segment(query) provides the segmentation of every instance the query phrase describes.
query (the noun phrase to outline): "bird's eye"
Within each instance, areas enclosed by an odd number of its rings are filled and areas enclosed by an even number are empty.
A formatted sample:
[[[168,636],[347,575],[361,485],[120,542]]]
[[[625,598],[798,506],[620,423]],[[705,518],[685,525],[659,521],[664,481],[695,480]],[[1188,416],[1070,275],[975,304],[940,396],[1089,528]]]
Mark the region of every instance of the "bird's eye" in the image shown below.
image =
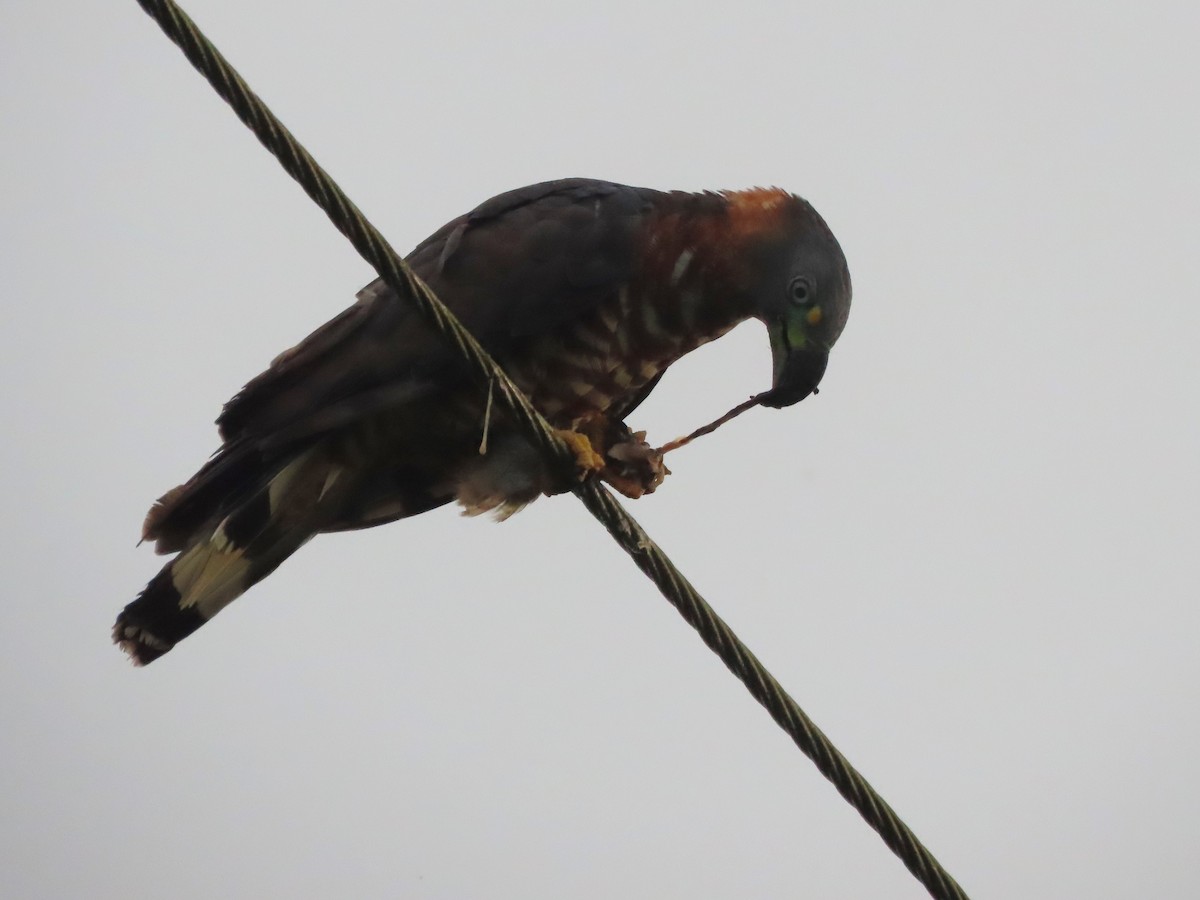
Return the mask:
[[[811,282],[803,276],[798,276],[791,281],[789,288],[789,295],[790,301],[794,304],[802,306],[811,303],[813,291]]]

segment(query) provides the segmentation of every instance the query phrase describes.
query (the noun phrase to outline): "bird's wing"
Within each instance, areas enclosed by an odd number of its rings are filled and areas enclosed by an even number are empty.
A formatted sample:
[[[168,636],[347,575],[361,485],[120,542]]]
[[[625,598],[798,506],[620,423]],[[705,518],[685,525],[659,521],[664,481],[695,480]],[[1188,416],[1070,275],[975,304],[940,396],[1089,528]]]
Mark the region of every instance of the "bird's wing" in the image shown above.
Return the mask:
[[[496,196],[438,230],[410,253],[408,262],[492,354],[501,357],[517,339],[549,330],[588,312],[630,280],[636,255],[636,241],[656,192],[586,179],[564,179],[530,186]],[[444,340],[423,323],[415,311],[377,279],[359,293],[357,302],[277,359],[226,405],[218,421],[224,440],[277,444],[337,428],[358,418],[453,385],[466,373]]]
[[[191,480],[161,497],[147,517],[143,533],[162,553],[182,549],[207,523],[218,520],[273,477],[290,460],[316,440],[374,414],[450,397],[467,382],[468,372],[446,342],[421,321],[419,314],[378,280],[360,291],[357,302],[283,354],[226,405],[218,421],[224,445]],[[503,363],[506,349],[520,352],[520,339],[584,314],[628,282],[636,256],[636,241],[654,192],[589,180],[574,179],[531,186],[498,196],[443,227],[411,252],[407,260],[491,353]]]

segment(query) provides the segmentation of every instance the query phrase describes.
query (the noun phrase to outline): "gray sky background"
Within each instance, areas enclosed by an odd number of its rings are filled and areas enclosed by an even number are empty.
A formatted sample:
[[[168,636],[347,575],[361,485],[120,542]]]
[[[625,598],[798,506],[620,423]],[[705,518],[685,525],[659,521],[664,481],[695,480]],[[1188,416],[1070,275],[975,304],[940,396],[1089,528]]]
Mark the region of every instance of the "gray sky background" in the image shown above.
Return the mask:
[[[631,505],[639,520],[971,893],[981,897],[1193,897],[1199,876],[1198,578],[1200,566],[1200,276],[1196,3],[814,4],[319,4],[193,0],[194,17],[399,249],[499,190],[570,174],[685,190],[779,184],[810,198],[841,239],[853,272],[856,304],[819,396],[786,411],[757,410],[669,459],[674,473],[658,494]],[[4,559],[0,624],[0,891],[4,897],[923,897],[925,892],[571,497],[543,500],[502,526],[444,510],[365,533],[320,538],[163,661],[136,671],[108,641],[112,619],[162,563],[136,540],[145,508],[214,450],[219,406],[276,354],[348,304],[373,274],[135,5],[6,1],[0,9],[0,340]],[[658,442],[688,432],[769,383],[769,353],[761,326],[750,324],[681,363],[633,419]]]

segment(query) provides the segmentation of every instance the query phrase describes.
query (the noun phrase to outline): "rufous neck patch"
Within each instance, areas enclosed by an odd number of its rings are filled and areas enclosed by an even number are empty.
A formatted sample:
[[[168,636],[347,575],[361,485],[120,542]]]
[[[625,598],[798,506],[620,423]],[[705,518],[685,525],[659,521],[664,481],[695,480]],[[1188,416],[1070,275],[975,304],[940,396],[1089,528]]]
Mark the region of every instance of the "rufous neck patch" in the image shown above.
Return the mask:
[[[644,270],[648,283],[662,286],[656,293],[664,297],[678,297],[687,307],[687,317],[708,327],[733,324],[754,312],[748,306],[747,288],[754,282],[762,258],[756,250],[786,241],[789,234],[796,229],[797,214],[804,202],[780,188],[753,188],[715,193],[671,195],[651,223],[644,244]]]
[[[796,198],[785,190],[775,187],[756,187],[743,190],[721,192],[727,203],[727,212],[731,233],[740,239],[752,240],[763,233],[778,232],[783,223],[788,211],[796,203]]]

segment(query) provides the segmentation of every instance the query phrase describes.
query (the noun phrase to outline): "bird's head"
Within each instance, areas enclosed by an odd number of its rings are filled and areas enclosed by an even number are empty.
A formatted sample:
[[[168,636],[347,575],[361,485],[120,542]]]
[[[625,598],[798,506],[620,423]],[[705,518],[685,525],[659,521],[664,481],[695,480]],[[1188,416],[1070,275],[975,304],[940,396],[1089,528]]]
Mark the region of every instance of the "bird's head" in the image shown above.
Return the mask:
[[[806,201],[781,191],[740,192],[730,197],[734,205],[756,206],[759,220],[752,261],[746,270],[754,273],[748,284],[751,314],[765,323],[769,334],[773,359],[773,380],[771,389],[760,396],[760,404],[775,408],[789,407],[815,392],[826,368],[830,351],[845,327],[851,303],[851,282],[846,260],[838,242],[822,218]],[[770,227],[762,228],[762,219],[770,219]]]

